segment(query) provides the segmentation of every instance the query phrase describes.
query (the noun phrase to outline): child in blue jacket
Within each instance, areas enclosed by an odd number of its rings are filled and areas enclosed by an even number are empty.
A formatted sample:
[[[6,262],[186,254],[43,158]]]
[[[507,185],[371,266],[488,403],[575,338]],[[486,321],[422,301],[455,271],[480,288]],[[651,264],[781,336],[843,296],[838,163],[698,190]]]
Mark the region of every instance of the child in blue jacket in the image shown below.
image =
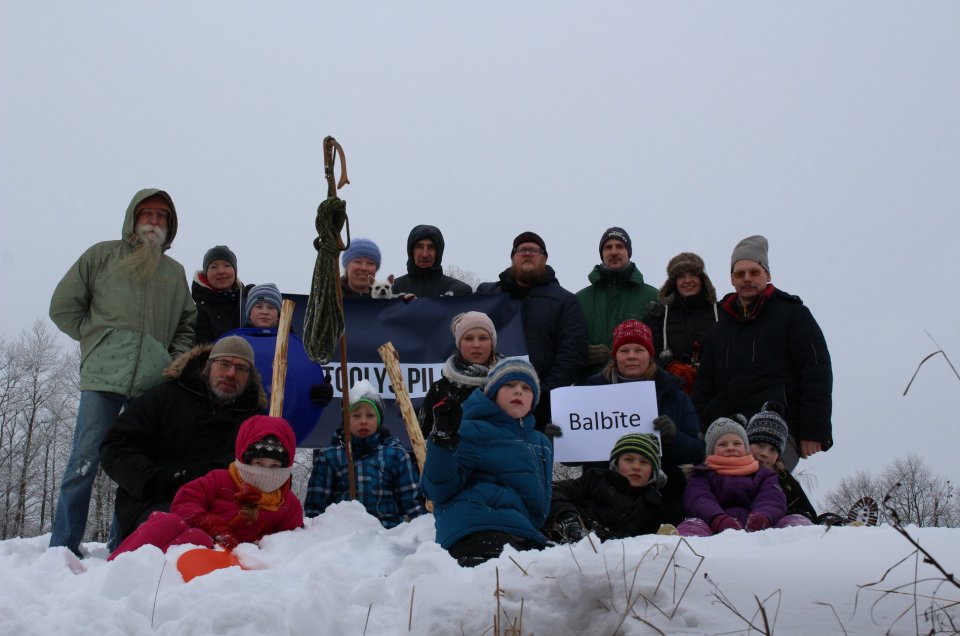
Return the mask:
[[[481,390],[474,391],[462,406],[462,419],[456,411],[460,405],[443,400],[434,407],[435,421],[428,443],[422,485],[426,495],[433,500],[437,542],[464,566],[473,566],[500,555],[507,543],[519,550],[541,548],[547,543],[540,529],[547,517],[550,507],[553,456],[551,444],[545,436],[534,428],[535,418],[532,413],[538,401],[540,388],[536,373],[531,364],[521,358],[506,358],[491,369]]]

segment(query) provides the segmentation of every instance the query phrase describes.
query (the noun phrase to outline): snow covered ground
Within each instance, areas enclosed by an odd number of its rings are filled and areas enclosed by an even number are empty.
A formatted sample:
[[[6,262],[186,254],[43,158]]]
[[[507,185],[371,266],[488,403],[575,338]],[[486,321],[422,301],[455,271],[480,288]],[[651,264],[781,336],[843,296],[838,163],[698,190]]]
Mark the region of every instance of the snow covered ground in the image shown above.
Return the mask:
[[[245,543],[236,552],[252,570],[224,569],[184,583],[175,566],[183,546],[164,554],[148,547],[107,564],[102,544],[86,544],[91,556],[79,562],[63,548],[47,549],[48,536],[0,541],[0,634],[313,634],[493,634],[497,615],[499,634],[723,634],[748,632],[747,619],[762,627],[757,598],[763,603],[774,634],[913,634],[956,630],[942,623],[947,614],[960,627],[960,605],[936,613],[936,623],[923,615],[928,609],[960,603],[960,591],[914,555],[914,547],[891,527],[794,528],[751,534],[731,532],[705,539],[651,536],[591,545],[590,541],[523,554],[508,550],[501,558],[473,569],[461,569],[435,542],[431,515],[386,531],[355,502],[336,505],[298,531],[267,537],[259,547]],[[960,571],[960,529],[908,528],[950,573]]]

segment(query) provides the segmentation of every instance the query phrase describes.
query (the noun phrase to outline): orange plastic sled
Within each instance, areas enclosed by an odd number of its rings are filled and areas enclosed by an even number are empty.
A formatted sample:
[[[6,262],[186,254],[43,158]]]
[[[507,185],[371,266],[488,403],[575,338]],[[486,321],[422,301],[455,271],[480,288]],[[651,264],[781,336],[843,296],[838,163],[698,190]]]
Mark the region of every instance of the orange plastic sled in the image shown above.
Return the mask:
[[[186,583],[195,578],[216,570],[236,566],[247,569],[232,552],[205,548],[195,548],[185,552],[177,559],[177,568]]]

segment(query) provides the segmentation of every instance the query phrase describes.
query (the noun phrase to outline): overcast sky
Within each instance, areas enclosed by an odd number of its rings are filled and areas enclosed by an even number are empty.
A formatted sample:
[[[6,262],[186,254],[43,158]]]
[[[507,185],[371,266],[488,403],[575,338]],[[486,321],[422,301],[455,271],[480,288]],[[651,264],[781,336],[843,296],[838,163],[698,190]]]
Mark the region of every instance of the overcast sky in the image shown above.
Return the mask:
[[[237,253],[243,282],[275,282],[286,292],[308,293],[314,258],[314,210],[325,195],[320,141],[331,133],[344,145],[352,184],[344,189],[353,235],[376,239],[383,251],[383,273],[405,273],[405,236],[416,223],[438,224],[447,238],[445,260],[490,281],[508,264],[511,238],[528,228],[542,234],[561,283],[573,292],[585,286],[605,227],[621,224],[634,237],[634,259],[650,283],[659,288],[668,258],[683,250],[700,253],[720,294],[729,291],[729,254],[739,238],[760,232],[768,237],[773,284],[804,299],[824,330],[834,362],[834,449],[800,465],[820,479],[814,498],[856,469],[874,470],[911,450],[958,483],[960,384],[940,357],[927,363],[907,398],[900,396],[919,359],[934,350],[924,328],[960,363],[957,206],[960,199],[960,4],[953,2],[745,2],[487,3],[3,2],[0,6],[0,255],[3,307],[0,334],[10,338],[47,312],[51,291],[71,263],[93,242],[119,238],[124,209],[136,189],[158,186],[171,192],[179,212],[179,234],[170,252],[192,275],[207,248],[225,242]]]

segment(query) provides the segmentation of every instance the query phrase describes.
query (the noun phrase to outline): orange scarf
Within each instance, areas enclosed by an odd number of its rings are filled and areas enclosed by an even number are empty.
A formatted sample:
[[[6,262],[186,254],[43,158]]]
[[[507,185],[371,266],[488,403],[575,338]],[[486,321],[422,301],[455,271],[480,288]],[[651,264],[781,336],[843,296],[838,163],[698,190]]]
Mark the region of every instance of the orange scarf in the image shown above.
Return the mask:
[[[732,476],[742,476],[754,474],[759,468],[759,463],[752,455],[748,454],[738,457],[727,457],[716,455],[708,455],[705,462],[706,466],[721,475]]]
[[[260,493],[260,497],[256,502],[256,506],[265,510],[272,511],[278,510],[284,501],[283,487],[270,493]],[[235,483],[239,489],[243,489],[246,484],[242,479],[238,471],[235,462],[230,464],[228,470]]]

